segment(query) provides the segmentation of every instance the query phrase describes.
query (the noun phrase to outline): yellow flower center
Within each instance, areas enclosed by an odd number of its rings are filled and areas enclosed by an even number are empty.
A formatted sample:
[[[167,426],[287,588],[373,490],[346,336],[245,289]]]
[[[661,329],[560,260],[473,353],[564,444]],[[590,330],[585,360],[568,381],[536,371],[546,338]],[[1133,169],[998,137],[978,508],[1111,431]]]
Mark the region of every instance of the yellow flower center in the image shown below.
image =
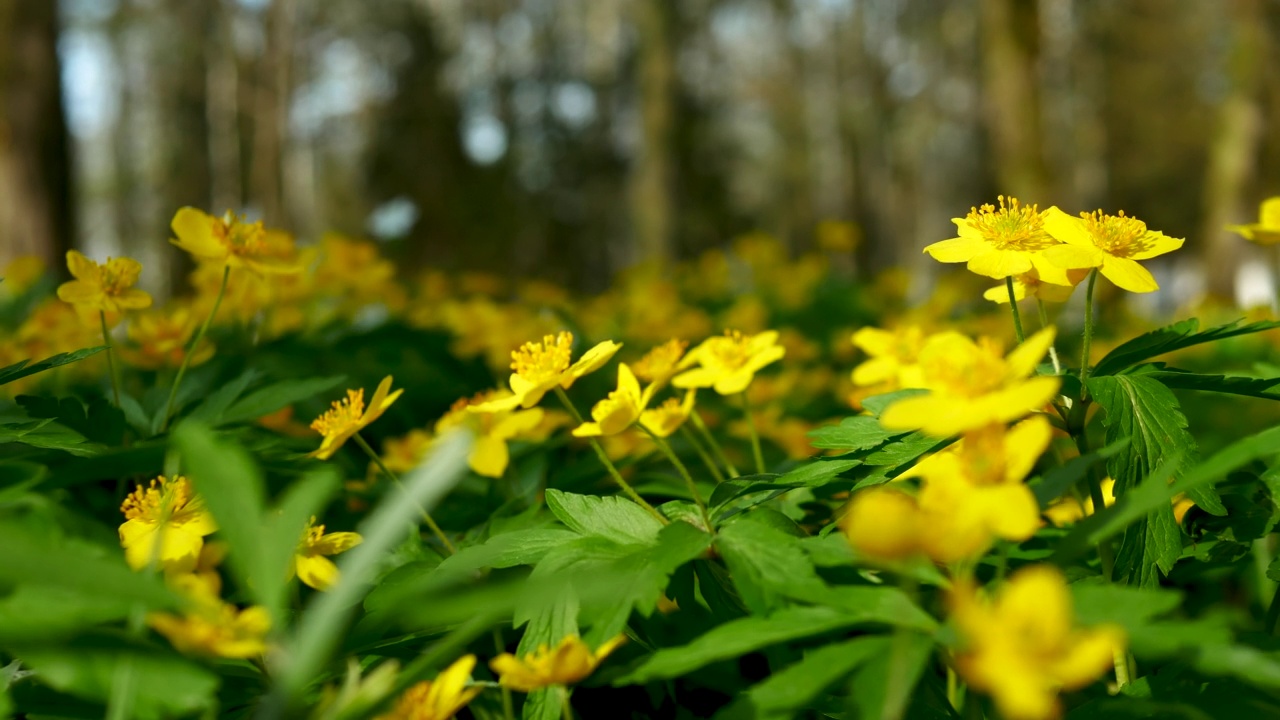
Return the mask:
[[[322,435],[326,436],[337,435],[353,427],[357,426],[365,410],[363,389],[348,390],[346,398],[332,403],[332,408],[312,423],[310,427]]]
[[[120,509],[127,519],[132,520],[136,519],[151,523],[158,523],[166,516],[171,517],[185,507],[194,494],[189,482],[185,477],[178,476],[171,482],[163,475],[151,480],[148,486],[139,485],[123,502]]]
[[[678,339],[674,339],[654,348],[637,362],[632,368],[636,376],[644,380],[649,381],[661,376],[668,375],[674,371],[678,362],[682,358],[687,347],[687,342]]]
[[[1128,257],[1149,248],[1152,244],[1147,237],[1147,227],[1145,223],[1135,218],[1126,216],[1123,209],[1115,216],[1104,214],[1100,209],[1091,213],[1081,213],[1081,217],[1096,246],[1113,256]]]
[[[311,516],[303,537],[299,545],[299,549],[304,551],[313,547],[321,540],[325,533],[325,525],[321,524],[317,525],[315,516]]]
[[[237,217],[229,211],[220,219],[215,219],[213,230],[214,236],[233,254],[239,256],[255,256],[263,254],[267,249],[264,226],[261,221],[250,223],[244,222],[243,217]]]
[[[979,208],[972,208],[966,219],[967,223],[981,234],[982,238],[999,249],[1032,252],[1049,247],[1057,242],[1043,229],[1043,213],[1039,212],[1037,205],[1023,205],[1015,198],[1000,195],[998,209],[990,204],[985,204]]]
[[[752,338],[737,330],[726,330],[723,336],[710,339],[703,348],[701,360],[703,365],[714,369],[735,370],[746,366],[752,357],[751,342]]]
[[[499,419],[507,416],[511,413],[506,411],[490,412],[468,412],[467,407],[474,405],[480,405],[510,395],[500,390],[481,391],[470,398],[461,398],[454,402],[450,409],[437,423],[436,429],[438,433],[442,433],[446,430],[465,425],[474,429],[481,435],[488,435]]]
[[[511,368],[518,376],[535,385],[544,383],[560,376],[569,368],[570,364],[573,335],[565,330],[554,336],[546,335],[542,342],[528,342],[517,350],[512,352]]]
[[[1005,456],[1004,433],[1000,426],[992,426],[965,435],[959,451],[961,466],[966,469],[965,478],[970,484],[977,486],[986,486],[1002,484],[1005,478]]]
[[[934,352],[921,359],[922,370],[931,388],[962,397],[977,397],[988,393],[1001,385],[1006,370],[1000,342],[990,338],[981,338],[978,344],[958,343],[948,348],[950,352]]]

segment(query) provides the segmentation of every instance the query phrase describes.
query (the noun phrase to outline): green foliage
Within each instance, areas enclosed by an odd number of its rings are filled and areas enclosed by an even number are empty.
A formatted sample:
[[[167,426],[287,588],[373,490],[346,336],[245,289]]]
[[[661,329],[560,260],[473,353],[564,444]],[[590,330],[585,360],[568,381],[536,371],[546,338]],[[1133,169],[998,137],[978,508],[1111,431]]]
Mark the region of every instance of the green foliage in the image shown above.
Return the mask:
[[[29,376],[86,359],[106,349],[106,346],[98,346],[55,355],[40,361],[33,363],[29,360],[24,360],[0,369],[0,385],[4,385]]]

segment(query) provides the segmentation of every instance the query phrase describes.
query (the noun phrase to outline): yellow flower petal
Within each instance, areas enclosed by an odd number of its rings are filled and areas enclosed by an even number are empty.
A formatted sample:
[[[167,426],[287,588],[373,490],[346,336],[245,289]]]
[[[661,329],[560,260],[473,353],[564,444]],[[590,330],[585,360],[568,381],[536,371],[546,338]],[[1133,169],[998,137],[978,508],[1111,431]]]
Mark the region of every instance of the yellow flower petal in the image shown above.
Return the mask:
[[[968,262],[967,269],[977,274],[999,279],[1027,272],[1033,268],[1029,253],[988,248],[973,256]]]
[[[1106,256],[1100,270],[1101,274],[1121,288],[1130,292],[1141,293],[1153,292],[1159,287],[1151,273],[1139,263],[1131,259]]]
[[[469,467],[478,474],[485,477],[496,478],[502,477],[509,463],[509,452],[507,444],[504,439],[491,435],[485,435],[476,438],[468,459]]]
[[[923,251],[939,262],[950,263],[966,262],[975,255],[987,248],[987,244],[979,238],[959,237],[933,243],[925,247]]]
[[[1005,377],[1011,380],[1024,378],[1034,373],[1037,367],[1052,345],[1056,335],[1056,328],[1049,326],[1038,331],[1010,352],[1005,359],[1007,369]]]
[[[339,573],[336,565],[329,559],[321,555],[294,555],[296,573],[301,581],[312,588],[323,591],[329,588],[338,581]]]

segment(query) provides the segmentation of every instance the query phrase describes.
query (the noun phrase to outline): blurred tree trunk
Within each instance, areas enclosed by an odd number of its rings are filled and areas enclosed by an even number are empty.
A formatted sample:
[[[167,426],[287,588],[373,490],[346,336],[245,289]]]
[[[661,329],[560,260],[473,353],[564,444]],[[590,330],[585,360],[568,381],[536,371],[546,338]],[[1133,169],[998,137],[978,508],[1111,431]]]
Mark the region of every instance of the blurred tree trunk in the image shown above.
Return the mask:
[[[1049,204],[1047,174],[1042,154],[1041,113],[1037,73],[1040,33],[1037,3],[1029,0],[982,0],[981,10],[983,62],[983,88],[987,126],[994,155],[996,174],[1001,193],[1014,195],[1029,203]]]
[[[1265,18],[1259,0],[1232,0],[1229,4],[1232,42],[1228,69],[1229,93],[1219,106],[1216,131],[1210,145],[1203,200],[1203,254],[1207,275],[1207,287],[1210,294],[1226,301],[1235,300],[1235,278],[1243,247],[1238,237],[1223,228],[1233,220],[1249,220],[1253,216],[1242,208],[1245,190],[1253,177],[1263,128],[1258,98],[1261,85],[1259,72],[1265,52]]]
[[[53,262],[70,247],[73,233],[71,179],[67,132],[62,103],[59,62],[57,53],[58,3],[54,0],[0,0],[0,266],[19,254],[38,254]]]
[[[670,259],[672,244],[672,166],[671,157],[675,100],[675,61],[671,38],[674,6],[664,0],[635,0],[634,19],[638,42],[637,80],[641,118],[641,143],[632,171],[630,195],[638,261],[663,263]]]
[[[295,7],[293,0],[272,0],[266,14],[265,43],[253,98],[253,146],[249,201],[261,208],[263,219],[270,225],[290,225],[285,204],[282,169],[284,160],[288,105],[291,92],[291,72]]]

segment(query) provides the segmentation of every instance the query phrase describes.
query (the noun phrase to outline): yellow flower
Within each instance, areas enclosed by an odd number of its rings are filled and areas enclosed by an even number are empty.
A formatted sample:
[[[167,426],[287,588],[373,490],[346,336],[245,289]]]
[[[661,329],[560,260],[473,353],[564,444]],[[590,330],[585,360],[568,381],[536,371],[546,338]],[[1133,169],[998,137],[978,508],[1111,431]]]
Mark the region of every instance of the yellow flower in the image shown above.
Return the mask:
[[[529,342],[511,353],[513,374],[509,377],[509,384],[514,394],[510,397],[495,400],[471,407],[472,412],[488,412],[513,409],[517,407],[530,408],[537,404],[546,393],[558,387],[568,390],[577,379],[602,367],[622,345],[611,341],[604,341],[591,348],[576,362],[570,363],[573,334],[562,330],[557,336],[546,335],[542,342]]]
[[[479,686],[466,687],[477,658],[473,655],[466,655],[456,661],[443,671],[433,680],[420,682],[407,689],[397,701],[391,712],[377,716],[376,720],[449,720],[484,689]]]
[[[152,302],[151,296],[144,291],[134,288],[142,268],[141,264],[130,258],[109,258],[105,263],[100,265],[77,251],[73,250],[67,253],[68,268],[75,279],[59,286],[56,293],[60,299],[80,309],[110,313],[117,313],[149,307]]]
[[[978,343],[956,332],[946,332],[930,337],[921,353],[920,363],[924,386],[930,393],[901,400],[890,405],[881,416],[881,424],[888,429],[918,429],[932,436],[946,437],[996,422],[1008,422],[1043,408],[1057,393],[1060,383],[1058,376],[1030,377],[1054,340],[1054,328],[1048,327],[1034,334],[1004,357],[998,342],[987,338]]]
[[[617,389],[609,393],[607,397],[594,405],[591,412],[594,422],[585,422],[573,430],[572,434],[577,437],[593,437],[613,435],[623,432],[638,420],[649,399],[649,391],[642,391],[635,376],[627,364],[621,362],[618,369]]]
[[[509,653],[499,655],[490,662],[491,669],[498,674],[500,685],[522,692],[529,692],[551,686],[567,686],[578,682],[590,675],[609,654],[625,641],[625,636],[620,635],[604,643],[593,653],[577,635],[566,636],[555,649],[542,644],[532,653],[519,658]]]
[[[326,233],[321,239],[321,260],[315,274],[316,285],[331,295],[338,295],[359,303],[385,299],[388,306],[395,308],[403,306],[405,299],[404,291],[395,281],[395,267],[391,262],[381,257],[377,246],[372,242],[353,240],[331,233]]]
[[[1245,225],[1237,225],[1227,226],[1228,230],[1239,234],[1246,239],[1259,245],[1266,246],[1280,244],[1280,196],[1265,199],[1260,205],[1258,222]]]
[[[475,433],[476,437],[468,458],[469,467],[479,475],[494,478],[502,477],[509,463],[508,442],[514,439],[534,437],[545,416],[545,412],[538,407],[525,410],[504,409],[471,411],[476,406],[491,406],[496,402],[508,397],[511,393],[501,390],[494,390],[478,394],[471,399],[463,398],[455,402],[450,411],[437,422],[435,429],[437,434],[442,434],[452,428],[463,425],[470,427]]]
[[[1058,264],[1045,255],[1044,251],[1059,244],[1049,233],[1045,225],[1046,218],[1051,210],[1040,213],[1036,205],[1022,205],[1016,198],[999,196],[999,208],[989,204],[971,210],[965,218],[953,218],[960,236],[928,245],[924,251],[940,262],[949,263],[967,262],[968,269],[977,274],[999,279],[1018,275],[1036,269],[1051,272]]]
[[[900,491],[883,487],[874,487],[855,494],[841,523],[841,527],[851,545],[861,553],[872,559],[890,561],[900,560],[916,555],[920,550],[920,539],[922,532],[922,520],[916,499]]]
[[[652,349],[633,365],[633,371],[638,378],[647,382],[654,388],[654,392],[664,386],[674,375],[692,364],[694,358],[685,356],[687,341],[672,339]]]
[[[815,232],[818,247],[826,252],[852,253],[861,242],[862,234],[858,225],[848,222],[829,219],[818,223]]]
[[[137,348],[123,348],[120,353],[127,361],[138,367],[154,370],[166,367],[177,367],[182,364],[187,352],[187,345],[197,328],[199,321],[186,305],[177,305],[168,309],[141,314],[131,319],[128,329],[128,336]],[[214,355],[214,347],[207,339],[203,339],[193,353],[189,364],[192,368],[209,360]]]
[[[1033,268],[1031,271],[1014,276],[1013,281],[1015,299],[1020,301],[1028,297],[1034,297],[1047,302],[1063,303],[1067,301],[1074,290],[1074,286],[1087,276],[1088,271],[1083,269],[1063,270],[1054,269],[1045,271],[1047,277],[1051,272],[1052,280],[1042,279],[1041,272]],[[1006,285],[1002,284],[984,291],[983,298],[994,302],[1008,304],[1009,297]]]
[[[335,564],[326,557],[341,553],[361,543],[363,539],[358,533],[348,532],[324,533],[325,525],[315,525],[316,518],[312,516],[294,554],[289,573],[290,578],[296,573],[300,580],[308,586],[318,590],[326,590],[334,585],[339,579],[339,572]]]
[[[1144,222],[1120,212],[1116,215],[1107,215],[1100,210],[1073,218],[1055,207],[1047,211],[1044,224],[1047,231],[1065,244],[1045,253],[1065,268],[1098,267],[1101,274],[1123,289],[1138,293],[1151,292],[1158,289],[1158,285],[1149,271],[1137,262],[1170,252],[1181,247],[1185,240],[1166,236],[1161,232],[1149,230]],[[1086,254],[1083,260],[1077,257],[1081,250]]]
[[[707,339],[690,353],[693,358],[700,366],[676,376],[672,382],[676,387],[685,388],[711,387],[722,396],[744,392],[757,372],[764,367],[781,359],[785,354],[785,349],[777,344],[778,333],[772,330],[753,335],[745,335],[738,331],[726,330],[724,335]]]
[[[1014,572],[992,601],[983,600],[969,583],[958,583],[949,597],[951,613],[964,647],[956,659],[957,671],[974,688],[991,694],[1002,716],[1011,720],[1049,720],[1060,716],[1059,692],[1083,688],[1102,676],[1112,666],[1115,653],[1123,649],[1126,642],[1123,632],[1113,625],[1084,629],[1074,628],[1074,614],[1068,586],[1060,571],[1048,565],[1035,565]]]
[[[1094,505],[1091,497],[1087,497],[1082,501],[1068,495],[1061,498],[1045,509],[1044,514],[1055,527],[1062,527],[1073,524],[1094,512]],[[1115,502],[1114,489],[1114,480],[1106,477],[1100,484],[1105,507],[1109,507]]]
[[[665,438],[673,434],[690,416],[694,407],[696,390],[689,389],[682,400],[675,398],[669,398],[656,407],[644,410],[639,417],[639,423],[655,435]]]
[[[380,417],[395,401],[403,393],[403,389],[390,392],[393,377],[387,376],[379,385],[367,409],[364,402],[364,389],[348,390],[346,398],[332,403],[332,408],[313,422],[311,428],[323,435],[322,445],[309,455],[323,460],[329,459],[350,438]]]
[[[900,477],[919,477],[925,480],[918,498],[920,508],[927,521],[921,540],[925,551],[937,562],[951,562],[976,555],[989,548],[993,536],[1013,541],[1026,540],[1035,534],[1040,525],[1040,513],[1034,494],[1023,482],[1049,444],[1052,430],[1046,417],[1037,415],[1023,421],[1007,431],[1002,424],[995,424],[966,433],[960,441],[925,459]]]
[[[188,598],[188,606],[182,615],[167,613],[153,613],[147,616],[147,624],[166,637],[182,653],[229,658],[246,659],[262,655],[266,650],[265,638],[270,626],[270,618],[265,608],[258,605],[241,610],[219,598],[215,590],[199,577],[192,575],[183,575],[170,580],[177,591]]]
[[[17,296],[22,294],[38,281],[44,274],[46,270],[46,264],[43,258],[35,255],[23,255],[15,258],[6,266],[0,276],[4,281],[0,286],[11,296]]]
[[[122,503],[121,510],[127,519],[119,528],[119,536],[128,563],[135,571],[147,567],[155,553],[158,566],[168,571],[187,572],[194,568],[203,546],[203,538],[217,529],[214,519],[205,507],[203,499],[195,493],[186,477],[178,476],[171,480],[159,475],[146,486],[140,484]]]
[[[174,216],[170,226],[178,237],[171,242],[201,260],[222,266],[245,267],[258,274],[299,272],[300,268],[289,257],[292,243],[285,234],[266,231],[261,221],[249,223],[229,212],[218,218],[191,207],[182,207]]]
[[[866,327],[854,332],[851,342],[870,357],[856,367],[852,374],[852,382],[859,387],[888,383],[889,389],[916,388],[924,385],[918,360],[925,343],[925,334],[918,325],[904,325],[892,330]]]
[[[382,445],[381,459],[387,468],[396,473],[406,473],[417,467],[425,457],[433,440],[432,433],[422,429],[414,429],[404,436],[385,440]]]

